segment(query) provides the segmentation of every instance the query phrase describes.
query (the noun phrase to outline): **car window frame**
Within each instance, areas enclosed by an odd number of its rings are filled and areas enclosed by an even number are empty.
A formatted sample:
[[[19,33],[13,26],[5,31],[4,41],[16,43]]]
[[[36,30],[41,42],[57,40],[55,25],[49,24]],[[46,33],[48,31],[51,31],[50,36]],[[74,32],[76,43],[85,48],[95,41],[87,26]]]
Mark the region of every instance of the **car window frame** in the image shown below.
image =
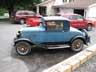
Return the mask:
[[[82,16],[78,15],[72,15],[68,18],[71,20],[79,20],[83,21],[84,19]],[[78,19],[78,18],[82,18],[83,19]],[[73,17],[74,17],[74,18],[73,19]]]
[[[60,32],[64,31],[64,21],[62,20],[50,20],[43,22],[45,23],[45,27],[47,32]],[[48,30],[47,22],[49,21],[53,21],[58,22],[63,22],[63,27],[60,31],[58,27],[58,30],[55,30],[55,29],[51,31],[52,30]]]

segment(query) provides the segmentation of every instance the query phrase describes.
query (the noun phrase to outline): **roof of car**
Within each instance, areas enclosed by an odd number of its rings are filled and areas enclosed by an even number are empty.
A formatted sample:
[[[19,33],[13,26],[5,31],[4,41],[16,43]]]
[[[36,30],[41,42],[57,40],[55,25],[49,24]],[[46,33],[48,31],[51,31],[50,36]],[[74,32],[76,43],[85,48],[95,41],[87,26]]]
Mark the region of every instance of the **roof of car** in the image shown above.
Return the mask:
[[[47,16],[42,18],[47,21],[54,20],[65,20],[69,21],[70,20],[66,18],[61,16]]]
[[[16,14],[21,13],[26,13],[24,12],[28,13],[32,13],[35,14],[35,12],[28,10],[18,10],[16,13]]]
[[[78,16],[82,16],[82,15],[74,13],[59,13],[55,14],[58,16],[62,16],[69,19],[69,17],[74,15]]]
[[[58,13],[55,15],[69,15],[67,16],[72,15],[79,15],[81,14],[71,13]]]

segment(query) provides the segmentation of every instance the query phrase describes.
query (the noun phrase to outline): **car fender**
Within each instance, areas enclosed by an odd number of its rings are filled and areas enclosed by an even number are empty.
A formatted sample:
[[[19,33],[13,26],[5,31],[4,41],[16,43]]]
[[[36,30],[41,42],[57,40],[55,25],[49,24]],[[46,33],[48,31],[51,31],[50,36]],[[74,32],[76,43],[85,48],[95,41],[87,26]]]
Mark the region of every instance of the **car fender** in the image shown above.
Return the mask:
[[[35,43],[32,43],[32,41],[30,41],[30,40],[25,38],[21,38],[19,39],[15,38],[14,41],[14,45],[19,42],[22,41],[29,42],[27,43],[33,44]]]
[[[84,44],[88,44],[86,43],[86,39],[82,36],[76,36],[72,38],[70,43],[71,45],[73,41],[77,39],[79,39],[83,40]]]

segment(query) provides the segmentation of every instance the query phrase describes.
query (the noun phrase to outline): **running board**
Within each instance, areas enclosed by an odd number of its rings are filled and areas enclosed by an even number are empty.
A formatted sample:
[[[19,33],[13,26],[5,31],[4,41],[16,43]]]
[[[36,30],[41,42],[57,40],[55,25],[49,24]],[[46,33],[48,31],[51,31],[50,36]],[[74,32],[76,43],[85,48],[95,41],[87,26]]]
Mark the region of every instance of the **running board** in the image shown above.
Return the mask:
[[[71,47],[68,45],[48,45],[47,48],[50,49],[55,49],[66,48]]]

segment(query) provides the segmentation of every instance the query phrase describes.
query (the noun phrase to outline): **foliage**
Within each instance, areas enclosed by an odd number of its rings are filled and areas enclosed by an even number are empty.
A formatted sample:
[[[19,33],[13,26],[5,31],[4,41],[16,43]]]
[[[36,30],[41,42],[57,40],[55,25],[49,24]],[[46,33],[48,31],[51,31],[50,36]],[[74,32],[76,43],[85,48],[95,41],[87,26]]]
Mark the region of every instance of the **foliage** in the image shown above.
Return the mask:
[[[41,0],[0,0],[0,7],[2,7],[8,10],[8,11],[10,15],[12,11],[16,8],[25,8],[25,9],[29,7],[33,8],[34,10],[35,5],[41,2]]]
[[[5,9],[4,8],[0,8],[0,16],[1,16],[5,15],[3,14],[9,12]]]

